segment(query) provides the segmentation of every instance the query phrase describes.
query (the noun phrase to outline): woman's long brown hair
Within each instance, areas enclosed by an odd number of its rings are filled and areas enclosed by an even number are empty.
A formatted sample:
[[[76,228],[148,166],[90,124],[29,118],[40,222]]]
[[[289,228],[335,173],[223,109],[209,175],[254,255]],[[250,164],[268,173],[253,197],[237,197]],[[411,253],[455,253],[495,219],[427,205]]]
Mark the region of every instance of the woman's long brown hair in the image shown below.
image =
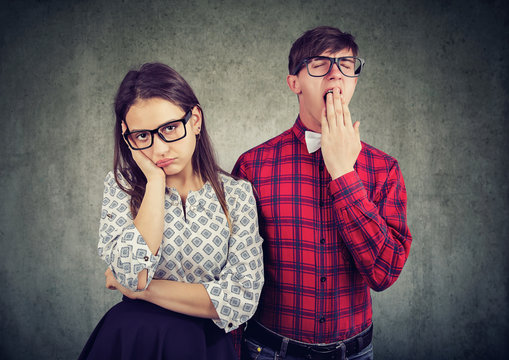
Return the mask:
[[[139,70],[129,71],[123,80],[118,90],[114,104],[116,120],[114,131],[115,140],[114,159],[114,173],[115,179],[120,188],[131,196],[130,207],[134,219],[144,197],[147,179],[132,157],[130,150],[122,137],[122,123],[131,106],[139,99],[161,98],[179,106],[185,113],[197,105],[202,113],[202,120],[201,129],[192,158],[193,171],[200,177],[204,183],[208,181],[214,190],[228,221],[230,231],[232,231],[232,225],[227,207],[224,190],[219,177],[220,173],[227,174],[217,164],[209,136],[206,129],[204,115],[197,98],[188,83],[174,70],[168,66],[160,63],[148,63],[141,66]],[[125,187],[119,177],[120,173],[130,187]]]

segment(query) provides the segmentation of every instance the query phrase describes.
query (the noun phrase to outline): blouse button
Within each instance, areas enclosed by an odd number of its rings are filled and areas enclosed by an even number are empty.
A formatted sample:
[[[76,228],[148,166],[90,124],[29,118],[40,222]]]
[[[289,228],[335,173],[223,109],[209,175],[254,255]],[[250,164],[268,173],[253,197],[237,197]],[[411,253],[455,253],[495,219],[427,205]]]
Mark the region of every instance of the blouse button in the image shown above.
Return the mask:
[[[322,276],[320,280],[322,283],[326,281],[326,277],[324,276],[323,278]]]
[[[147,261],[149,260],[149,257],[148,256],[144,256],[144,260]]]
[[[234,324],[230,323],[228,325],[229,328],[233,327],[233,325]]]
[[[322,316],[319,320],[320,323],[324,323],[325,322],[325,318],[323,317]]]
[[[214,279],[217,281],[221,280],[220,279],[220,277],[216,275],[215,277],[214,275]]]

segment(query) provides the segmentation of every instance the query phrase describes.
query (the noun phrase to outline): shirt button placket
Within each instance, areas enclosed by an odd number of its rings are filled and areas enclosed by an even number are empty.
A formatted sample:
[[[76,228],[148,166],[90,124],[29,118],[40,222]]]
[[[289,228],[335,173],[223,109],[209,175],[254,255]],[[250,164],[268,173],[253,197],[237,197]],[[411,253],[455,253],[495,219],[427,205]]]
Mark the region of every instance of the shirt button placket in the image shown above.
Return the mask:
[[[320,241],[320,245],[318,248],[319,253],[318,266],[319,271],[317,275],[319,276],[319,294],[317,297],[318,304],[317,311],[319,325],[324,325],[325,321],[324,312],[325,311],[326,285],[325,269],[326,263],[326,253],[324,245],[326,243],[325,236],[325,228],[324,223],[328,220],[324,208],[327,194],[326,170],[324,165],[323,156],[320,154],[319,165],[319,172],[318,176],[319,178],[319,201],[318,201],[320,217],[320,230],[321,234]],[[320,340],[324,334],[324,330],[323,328],[319,330],[317,335]]]

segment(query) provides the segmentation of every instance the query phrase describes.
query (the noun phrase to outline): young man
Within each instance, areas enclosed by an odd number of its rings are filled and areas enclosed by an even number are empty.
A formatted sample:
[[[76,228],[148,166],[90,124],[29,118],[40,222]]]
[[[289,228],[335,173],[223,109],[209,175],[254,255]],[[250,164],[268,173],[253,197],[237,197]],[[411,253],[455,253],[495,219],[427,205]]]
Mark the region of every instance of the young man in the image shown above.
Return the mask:
[[[351,35],[330,27],[319,27],[306,32],[293,44],[289,57],[288,87],[299,97],[299,115],[293,127],[280,135],[244,153],[237,161],[232,173],[252,182],[257,194],[260,219],[260,232],[264,240],[265,284],[257,312],[244,333],[243,358],[264,359],[372,359],[372,310],[370,290],[381,291],[393,284],[402,270],[410,251],[411,235],[406,223],[406,191],[397,160],[359,140],[359,122],[353,123],[348,106],[354,92],[364,61],[358,57],[358,47]]]

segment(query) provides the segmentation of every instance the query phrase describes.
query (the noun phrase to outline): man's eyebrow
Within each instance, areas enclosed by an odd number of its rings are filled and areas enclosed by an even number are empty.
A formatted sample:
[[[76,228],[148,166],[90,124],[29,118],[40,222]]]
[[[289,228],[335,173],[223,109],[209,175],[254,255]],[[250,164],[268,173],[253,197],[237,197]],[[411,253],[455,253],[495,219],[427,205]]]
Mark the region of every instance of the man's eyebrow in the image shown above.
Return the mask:
[[[342,62],[345,61],[352,63],[356,62],[355,61],[355,59],[350,57],[340,57],[340,58]]]

